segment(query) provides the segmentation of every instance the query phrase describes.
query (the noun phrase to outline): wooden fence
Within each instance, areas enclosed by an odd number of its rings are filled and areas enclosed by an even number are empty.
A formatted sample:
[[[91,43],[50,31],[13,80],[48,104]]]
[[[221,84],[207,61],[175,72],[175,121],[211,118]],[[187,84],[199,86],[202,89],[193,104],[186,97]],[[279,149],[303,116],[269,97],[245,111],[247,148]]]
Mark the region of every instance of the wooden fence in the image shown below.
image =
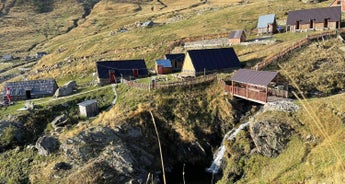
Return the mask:
[[[162,89],[175,87],[182,86],[191,86],[203,83],[212,81],[218,78],[216,74],[209,74],[211,75],[206,75],[201,77],[191,78],[193,79],[188,79],[180,81],[168,82],[164,82],[144,83],[139,83],[135,81],[130,81],[123,79],[122,78],[122,83],[126,84],[127,86],[139,89],[147,90]]]
[[[258,63],[253,67],[250,69],[256,70],[260,70],[272,63],[272,62],[284,57],[289,53],[296,49],[303,47],[315,40],[326,37],[335,36],[337,35],[337,31],[335,30],[331,31],[329,31],[311,35],[307,35],[307,37],[296,42],[291,45],[291,46],[284,49],[270,57]]]

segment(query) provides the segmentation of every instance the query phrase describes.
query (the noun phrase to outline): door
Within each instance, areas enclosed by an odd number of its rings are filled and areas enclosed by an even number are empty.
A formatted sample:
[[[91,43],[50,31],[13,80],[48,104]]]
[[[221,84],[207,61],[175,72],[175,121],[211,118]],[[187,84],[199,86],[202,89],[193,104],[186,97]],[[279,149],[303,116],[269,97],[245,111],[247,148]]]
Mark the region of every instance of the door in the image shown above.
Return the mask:
[[[300,28],[300,21],[296,21],[296,28],[294,29],[299,30]]]
[[[314,28],[314,21],[312,20],[310,20],[310,23],[309,28],[312,29]]]
[[[133,69],[133,76],[136,78],[138,78],[139,74],[138,73],[138,69]]]
[[[162,65],[158,65],[158,74],[163,74],[163,66]]]
[[[324,28],[328,28],[328,19],[324,19]]]
[[[109,79],[110,83],[115,83],[115,71],[111,70],[109,72]]]
[[[26,90],[26,97],[27,101],[29,99],[31,99],[31,90]]]

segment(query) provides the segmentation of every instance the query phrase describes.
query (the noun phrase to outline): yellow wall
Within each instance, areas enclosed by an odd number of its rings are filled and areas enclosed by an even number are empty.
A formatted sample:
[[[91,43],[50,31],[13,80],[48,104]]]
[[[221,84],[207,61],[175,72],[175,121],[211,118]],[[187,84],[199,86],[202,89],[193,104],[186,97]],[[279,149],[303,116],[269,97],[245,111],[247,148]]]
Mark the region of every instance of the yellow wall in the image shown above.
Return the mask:
[[[195,76],[195,69],[193,65],[190,57],[188,53],[187,53],[183,64],[182,71],[182,75],[193,76]]]

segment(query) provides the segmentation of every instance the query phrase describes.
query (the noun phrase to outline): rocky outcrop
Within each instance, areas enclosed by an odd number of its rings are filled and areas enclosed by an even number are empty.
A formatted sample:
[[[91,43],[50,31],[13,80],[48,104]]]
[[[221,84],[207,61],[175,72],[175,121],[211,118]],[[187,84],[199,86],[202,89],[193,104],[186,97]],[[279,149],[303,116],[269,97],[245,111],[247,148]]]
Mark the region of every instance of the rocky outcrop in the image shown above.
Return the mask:
[[[14,146],[14,145],[23,143],[25,138],[24,136],[25,134],[25,130],[23,129],[23,125],[20,123],[8,121],[0,121],[0,151],[5,148],[8,147]]]
[[[74,89],[76,88],[76,82],[74,81],[69,81],[69,82],[65,84],[57,89],[54,95],[56,97],[60,97],[70,95],[72,94]]]
[[[275,157],[279,155],[285,148],[290,139],[293,130],[290,126],[282,122],[280,122],[273,120],[263,120],[265,121],[260,121],[254,122],[250,124],[250,134],[256,147],[257,151],[263,155],[269,157]]]
[[[263,109],[264,112],[269,111],[278,111],[291,113],[296,112],[298,111],[300,107],[291,101],[287,100],[279,100],[281,101],[269,102],[266,104],[265,105]]]
[[[67,123],[69,119],[68,118],[65,114],[63,114],[61,115],[56,117],[51,123],[51,124],[55,131],[57,131],[61,129],[61,127],[65,126]]]
[[[37,148],[39,156],[40,155],[46,156],[58,150],[59,148],[60,143],[59,142],[55,137],[47,136],[43,136],[38,139],[35,146]]]
[[[102,171],[102,178],[106,178],[123,183],[129,182],[133,178],[143,181],[147,173],[141,169],[146,164],[140,161],[143,160],[151,160],[152,156],[147,156],[149,153],[142,154],[143,159],[135,159],[141,157],[135,157],[131,151],[119,136],[119,129],[115,130],[105,127],[100,127],[99,126],[90,128],[76,136],[72,138],[67,139],[61,146],[65,153],[67,158],[79,166],[83,166],[87,163],[87,167],[97,168]],[[133,130],[131,136],[141,136],[137,130]]]

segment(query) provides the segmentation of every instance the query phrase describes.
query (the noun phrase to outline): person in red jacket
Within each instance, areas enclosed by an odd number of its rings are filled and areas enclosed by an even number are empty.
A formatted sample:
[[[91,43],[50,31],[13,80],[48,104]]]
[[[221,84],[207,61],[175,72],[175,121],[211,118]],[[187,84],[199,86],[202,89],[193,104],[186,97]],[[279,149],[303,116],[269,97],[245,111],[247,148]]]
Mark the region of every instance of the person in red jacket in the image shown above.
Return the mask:
[[[11,101],[11,96],[10,89],[8,86],[6,89],[6,94],[9,104]]]

